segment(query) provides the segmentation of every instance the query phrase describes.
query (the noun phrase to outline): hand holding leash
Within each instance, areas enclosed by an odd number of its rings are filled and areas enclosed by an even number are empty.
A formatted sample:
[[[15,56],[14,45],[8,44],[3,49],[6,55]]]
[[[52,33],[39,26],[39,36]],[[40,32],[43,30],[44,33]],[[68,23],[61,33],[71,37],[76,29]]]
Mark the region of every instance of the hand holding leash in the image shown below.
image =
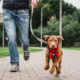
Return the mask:
[[[33,4],[34,8],[37,6],[37,1],[39,0],[31,0],[31,4]]]

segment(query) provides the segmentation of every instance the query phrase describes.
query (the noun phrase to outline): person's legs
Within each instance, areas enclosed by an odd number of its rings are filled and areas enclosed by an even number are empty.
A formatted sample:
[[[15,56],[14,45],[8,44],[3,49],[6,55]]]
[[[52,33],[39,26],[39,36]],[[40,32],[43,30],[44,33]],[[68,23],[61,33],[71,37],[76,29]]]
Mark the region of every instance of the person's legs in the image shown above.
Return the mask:
[[[19,38],[21,43],[22,43],[24,51],[25,50],[29,47],[29,40],[28,36],[29,28],[29,16],[28,9],[20,9],[22,10],[17,10],[17,14],[18,13],[16,18],[16,22],[18,26],[19,32]]]
[[[12,10],[4,9],[3,12],[3,20],[7,34],[8,39],[9,53],[10,53],[11,65],[15,63],[19,64],[19,57],[17,48],[16,37],[16,30],[15,26],[14,13]]]
[[[19,9],[21,10],[16,10],[17,15],[16,18],[16,22],[18,26],[19,32],[19,38],[21,43],[22,43],[23,49],[25,52],[23,53],[27,54],[24,56],[27,57],[23,59],[28,60],[29,58],[29,53],[28,49],[29,45],[29,40],[28,36],[29,30],[29,13],[28,9]]]

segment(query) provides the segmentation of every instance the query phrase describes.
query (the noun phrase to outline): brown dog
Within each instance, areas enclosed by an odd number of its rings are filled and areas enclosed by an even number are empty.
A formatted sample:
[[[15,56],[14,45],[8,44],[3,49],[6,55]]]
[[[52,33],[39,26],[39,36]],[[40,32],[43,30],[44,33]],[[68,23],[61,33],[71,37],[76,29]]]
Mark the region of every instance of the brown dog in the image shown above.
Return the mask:
[[[56,68],[56,73],[55,77],[59,77],[59,75],[61,71],[61,65],[63,52],[61,48],[60,47],[62,40],[64,40],[62,36],[54,36],[44,35],[44,39],[48,41],[48,46],[46,52],[46,64],[44,68],[46,70],[50,69],[49,68],[49,62],[51,57],[52,59],[52,63],[53,61],[52,67],[50,71],[50,74],[53,74]],[[58,41],[60,38],[60,43],[58,43]]]

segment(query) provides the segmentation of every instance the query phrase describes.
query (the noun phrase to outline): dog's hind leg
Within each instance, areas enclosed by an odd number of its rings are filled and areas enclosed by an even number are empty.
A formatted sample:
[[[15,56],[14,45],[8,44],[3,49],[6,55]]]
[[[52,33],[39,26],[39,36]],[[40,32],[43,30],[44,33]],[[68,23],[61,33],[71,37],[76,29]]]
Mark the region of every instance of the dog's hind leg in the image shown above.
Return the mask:
[[[49,69],[49,65],[50,57],[49,58],[50,53],[48,49],[46,51],[46,67],[45,65],[44,69],[47,70]]]

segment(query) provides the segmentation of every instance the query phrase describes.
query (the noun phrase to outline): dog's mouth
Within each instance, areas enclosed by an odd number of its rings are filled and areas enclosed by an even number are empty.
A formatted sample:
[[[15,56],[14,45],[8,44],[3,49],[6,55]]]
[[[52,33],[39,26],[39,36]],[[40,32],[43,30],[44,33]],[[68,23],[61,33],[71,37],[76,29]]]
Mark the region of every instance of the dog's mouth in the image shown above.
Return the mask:
[[[49,48],[54,49],[58,47],[54,45],[50,45],[52,46],[49,46]]]

